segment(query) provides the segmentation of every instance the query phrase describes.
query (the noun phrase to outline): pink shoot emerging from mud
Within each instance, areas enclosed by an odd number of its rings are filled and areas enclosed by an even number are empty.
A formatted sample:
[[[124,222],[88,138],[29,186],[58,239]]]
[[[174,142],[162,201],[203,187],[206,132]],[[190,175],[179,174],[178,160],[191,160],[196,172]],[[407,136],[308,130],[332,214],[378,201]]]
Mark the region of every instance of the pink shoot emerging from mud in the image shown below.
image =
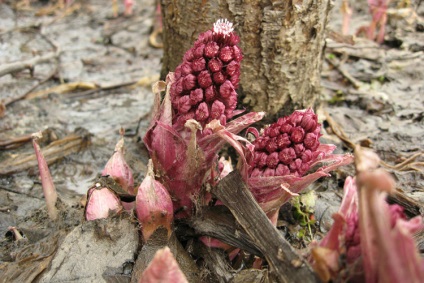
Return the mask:
[[[343,0],[342,2],[341,11],[343,16],[342,29],[342,35],[347,35],[349,34],[350,22],[351,22],[352,10],[350,7],[349,2],[349,0]]]
[[[137,217],[141,225],[144,240],[147,241],[154,232],[154,231],[160,227],[165,227],[168,231],[168,236],[169,238],[172,232],[173,210],[173,206],[171,198],[167,190],[159,181],[155,180],[153,169],[153,164],[151,160],[149,160],[147,174],[142,183],[140,184],[136,198],[136,209]]]
[[[134,183],[133,174],[131,169],[125,160],[124,153],[124,138],[122,137],[116,145],[114,153],[105,166],[104,170],[102,172],[102,176],[109,175],[121,186],[123,190],[127,192],[131,195],[135,195],[134,188]]]
[[[181,270],[172,253],[168,247],[164,247],[166,248],[161,249],[156,252],[154,257],[142,274],[141,278],[139,279],[138,283],[188,283],[187,279]]]
[[[103,187],[100,183],[96,183],[94,187],[90,188],[87,193],[87,202],[85,210],[85,218],[89,221],[99,219],[107,218],[113,214],[117,214],[123,210],[120,199],[118,197],[115,192],[106,187]]]
[[[357,34],[365,33],[366,37],[371,40],[375,40],[376,42],[380,44],[384,42],[385,28],[387,20],[387,11],[390,0],[368,0],[369,10],[372,16],[372,20],[369,26],[363,26],[358,29]]]
[[[51,220],[56,220],[58,215],[57,208],[56,210],[57,194],[56,189],[46,161],[38,143],[38,139],[42,138],[41,132],[37,132],[32,135],[32,141],[36,156],[38,164],[40,177],[42,185],[44,197],[45,197],[48,215]]]
[[[134,0],[124,0],[124,4],[125,8],[124,13],[125,16],[131,16],[133,13]]]

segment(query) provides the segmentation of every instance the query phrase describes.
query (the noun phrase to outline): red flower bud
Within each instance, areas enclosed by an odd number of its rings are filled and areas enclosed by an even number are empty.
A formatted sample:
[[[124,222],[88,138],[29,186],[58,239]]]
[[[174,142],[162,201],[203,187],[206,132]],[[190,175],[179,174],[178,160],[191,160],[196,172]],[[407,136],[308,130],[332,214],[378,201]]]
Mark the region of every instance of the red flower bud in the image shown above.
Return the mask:
[[[211,72],[216,72],[221,71],[223,65],[221,61],[217,58],[213,58],[215,59],[211,59],[208,63],[208,67]],[[228,72],[228,65],[227,67],[227,74]],[[230,73],[229,75],[231,75]]]
[[[214,119],[219,119],[224,112],[225,108],[225,105],[221,102],[217,100],[212,104],[211,111],[211,118]]]
[[[210,73],[208,71],[204,70],[198,76],[198,82],[199,86],[205,89],[208,87],[212,84],[212,79]]]
[[[288,135],[285,132],[284,134],[280,134],[277,138],[277,142],[276,140],[277,146],[281,149],[283,149],[291,145],[291,142]]]
[[[224,98],[226,98],[230,96],[234,90],[234,88],[231,82],[227,80],[220,86],[219,91],[220,95]]]
[[[178,102],[178,109],[179,113],[187,113],[191,108],[190,97],[187,95],[183,96],[181,96]]]
[[[232,61],[227,65],[226,70],[229,76],[232,76],[236,74],[240,69],[240,64],[236,61],[234,60]]]
[[[277,142],[277,138],[274,137],[274,138],[269,139],[265,148],[268,152],[269,153],[275,152],[278,148]]]
[[[207,104],[204,102],[202,102],[198,107],[195,114],[195,119],[198,121],[204,121],[209,118],[209,110]]]
[[[204,52],[205,57],[209,58],[213,58],[217,55],[219,51],[219,47],[217,43],[212,41],[213,42],[208,42],[205,47]]]
[[[286,148],[279,152],[279,159],[282,163],[287,165],[291,163],[296,156],[295,152],[293,148]]]
[[[219,58],[224,62],[228,62],[233,59],[233,51],[231,47],[227,46],[220,50]]]
[[[293,143],[301,143],[303,140],[305,132],[301,127],[296,127],[292,129],[291,132],[290,138]]]
[[[203,101],[203,90],[200,88],[198,88],[190,92],[190,104],[192,105],[196,105],[202,101]]]
[[[192,69],[191,64],[187,62],[188,63],[185,63],[180,66],[181,74],[182,75],[186,76],[187,75],[188,75],[192,73]]]
[[[195,59],[192,63],[192,67],[193,71],[198,72],[205,70],[206,66],[206,62],[204,58],[202,56],[201,58]]]
[[[233,51],[234,59],[238,62],[240,62],[242,59],[243,58],[241,50],[237,45],[234,45],[233,47]]]
[[[217,72],[213,74],[213,79],[214,83],[219,85],[225,82],[225,77],[223,73],[221,72]]]
[[[203,53],[205,46],[204,44],[201,44],[197,46],[196,45],[193,51],[193,54],[195,59],[198,58],[203,57]]]
[[[195,88],[196,84],[196,76],[192,75],[194,74],[189,74],[183,78],[183,89],[186,90],[190,90],[194,88]]]
[[[208,87],[205,91],[205,98],[206,102],[208,102],[215,101],[217,94],[217,92],[215,86],[212,86]]]
[[[274,152],[269,155],[268,155],[266,163],[268,168],[270,168],[275,169],[277,166],[279,162],[279,154],[276,152]]]

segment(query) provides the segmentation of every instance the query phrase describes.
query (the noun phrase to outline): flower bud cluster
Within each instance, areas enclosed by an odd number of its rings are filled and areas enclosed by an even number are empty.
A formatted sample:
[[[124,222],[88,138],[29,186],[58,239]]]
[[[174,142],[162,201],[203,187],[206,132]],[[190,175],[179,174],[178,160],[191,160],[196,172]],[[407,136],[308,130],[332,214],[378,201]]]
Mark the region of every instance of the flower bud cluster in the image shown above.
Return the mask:
[[[225,125],[227,119],[233,117],[235,109],[237,105],[237,94],[235,90],[239,86],[240,66],[240,62],[242,59],[242,52],[238,45],[239,41],[239,37],[233,32],[232,24],[226,20],[218,20],[214,25],[213,29],[200,34],[193,47],[186,52],[184,56],[183,61],[175,70],[175,82],[172,84],[170,92],[172,105],[176,112],[174,124],[183,125],[189,119],[196,119],[203,127],[212,120],[216,119],[220,121],[222,125]]]
[[[320,125],[317,121],[317,117],[311,108],[305,111],[296,111],[289,116],[278,119],[276,123],[272,124],[264,130],[262,135],[257,138],[254,142],[254,157],[251,169],[251,177],[257,177],[261,176],[266,177],[276,176],[293,175],[301,177],[309,170],[311,165],[321,153],[317,150],[320,144],[319,140],[320,134]]]

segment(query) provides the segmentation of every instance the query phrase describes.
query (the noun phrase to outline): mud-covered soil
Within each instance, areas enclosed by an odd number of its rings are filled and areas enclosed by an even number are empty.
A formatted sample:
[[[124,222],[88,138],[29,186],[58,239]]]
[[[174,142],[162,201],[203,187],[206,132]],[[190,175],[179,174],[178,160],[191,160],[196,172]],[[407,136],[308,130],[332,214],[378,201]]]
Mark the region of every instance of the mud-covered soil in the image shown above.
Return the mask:
[[[137,226],[132,215],[121,215],[114,219],[91,223],[83,222],[84,196],[113,152],[121,127],[125,129],[127,150],[126,157],[135,174],[136,183],[140,183],[145,173],[148,158],[139,138],[147,128],[153,99],[151,84],[160,77],[162,50],[149,44],[149,37],[157,27],[154,0],[137,0],[133,16],[123,16],[123,4],[119,1],[120,14],[113,18],[112,1],[102,0],[76,1],[66,9],[53,8],[55,1],[33,1],[30,7],[25,7],[22,1],[2,1],[0,7],[0,99],[4,108],[0,108],[0,208],[0,282],[71,282],[129,282],[143,259],[136,260],[139,253]],[[322,74],[321,104],[316,108],[324,127],[323,142],[336,143],[340,152],[351,152],[353,143],[373,148],[384,161],[384,165],[396,178],[398,186],[415,206],[410,214],[423,214],[424,192],[423,169],[424,155],[424,22],[424,4],[418,7],[416,2],[402,9],[396,7],[397,3],[391,5],[385,40],[381,45],[360,37],[328,36]],[[42,148],[57,145],[47,159],[53,160],[50,169],[61,200],[58,205],[63,208],[57,224],[48,221],[42,191],[29,134],[43,130]],[[315,210],[316,217],[322,221],[319,229],[324,232],[331,224],[331,212],[337,210],[344,178],[353,174],[353,167],[349,166],[336,171],[332,177],[312,186],[319,192]],[[172,251],[180,254],[181,264],[192,280],[209,278],[204,269],[197,270],[187,258],[187,254],[176,239]],[[353,14],[349,32],[353,34],[370,20],[366,3],[353,3]],[[336,2],[328,28],[339,34],[341,27],[340,0]],[[24,240],[15,242],[9,226],[15,226],[25,236]],[[12,71],[4,70],[3,66],[15,62],[19,66]],[[262,281],[267,276],[258,271],[250,276]],[[164,245],[159,237],[157,242],[146,245],[143,249]],[[292,240],[300,248],[306,243],[302,240]],[[24,63],[35,58],[36,62],[30,67]],[[285,233],[295,236],[296,227]],[[292,223],[292,217],[287,217],[283,223]],[[146,252],[145,261],[152,256]]]

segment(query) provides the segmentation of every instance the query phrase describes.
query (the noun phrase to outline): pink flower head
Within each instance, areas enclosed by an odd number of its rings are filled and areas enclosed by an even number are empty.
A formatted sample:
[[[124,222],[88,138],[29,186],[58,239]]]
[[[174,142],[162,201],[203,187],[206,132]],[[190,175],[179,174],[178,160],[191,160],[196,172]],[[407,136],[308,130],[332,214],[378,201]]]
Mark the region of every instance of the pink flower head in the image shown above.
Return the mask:
[[[203,183],[209,177],[205,175],[216,163],[219,151],[227,141],[234,146],[238,146],[238,142],[232,142],[239,138],[248,143],[242,138],[235,135],[241,131],[262,118],[265,113],[250,113],[226,123],[226,114],[228,109],[224,102],[213,98],[216,94],[211,95],[207,90],[204,95],[195,88],[190,95],[182,96],[187,98],[179,106],[185,105],[184,111],[188,111],[183,115],[172,110],[172,101],[170,93],[175,87],[174,73],[170,73],[167,78],[167,83],[161,81],[153,87],[157,97],[152,122],[143,140],[150,153],[158,179],[168,190],[173,201],[174,211],[177,218],[186,217],[193,213],[194,204],[198,199],[199,193]],[[160,104],[160,93],[163,89],[167,91],[164,100]],[[201,101],[194,110],[186,106]],[[180,121],[174,117],[184,117],[185,122],[181,128]],[[214,118],[211,122],[205,125],[209,117]],[[203,129],[202,124],[206,126]]]
[[[265,212],[276,211],[280,206],[294,195],[301,191],[314,181],[323,176],[328,176],[328,172],[335,169],[339,166],[351,163],[353,159],[351,155],[335,155],[331,153],[337,148],[333,145],[328,145],[320,144],[319,139],[321,126],[317,120],[317,116],[311,108],[303,111],[296,111],[289,116],[281,118],[275,123],[264,129],[263,133],[260,136],[256,129],[249,129],[256,136],[256,140],[253,142],[254,148],[253,155],[249,162],[250,167],[246,178],[247,182],[250,187],[253,194]],[[307,174],[310,169],[323,162],[330,164],[321,167],[314,172]]]
[[[242,50],[238,47],[239,37],[234,33],[232,23],[226,20],[218,20],[214,25],[212,29],[201,34],[199,36],[192,48],[188,50],[184,56],[183,61],[175,70],[175,82],[172,84],[170,93],[173,108],[176,114],[173,122],[182,128],[188,119],[193,118],[199,122],[202,127],[215,119],[219,119],[224,126],[227,120],[238,113],[234,111],[237,105],[237,94],[235,90],[238,86],[240,73],[240,62],[242,59]],[[217,107],[217,102],[219,102],[219,110]]]

